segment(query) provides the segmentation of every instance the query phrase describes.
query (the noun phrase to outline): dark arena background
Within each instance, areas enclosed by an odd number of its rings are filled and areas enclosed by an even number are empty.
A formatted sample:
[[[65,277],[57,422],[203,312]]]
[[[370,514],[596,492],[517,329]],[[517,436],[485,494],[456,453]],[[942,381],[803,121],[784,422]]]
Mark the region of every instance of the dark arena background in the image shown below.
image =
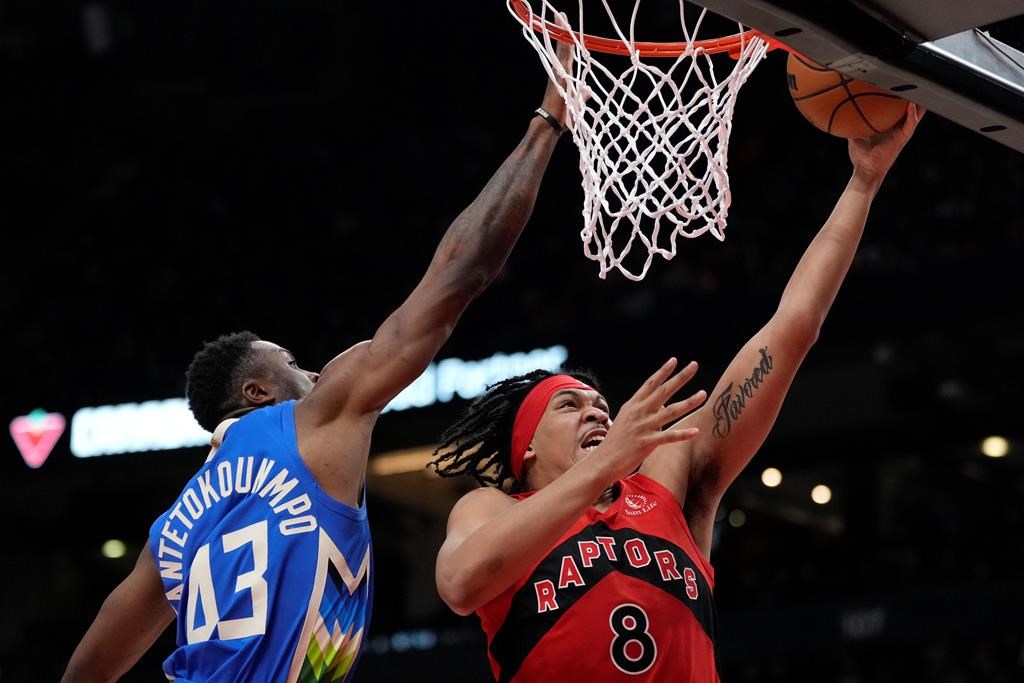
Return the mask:
[[[0,568],[0,681],[55,681],[106,595],[128,573],[152,523],[205,459],[206,448],[177,442],[172,408],[184,393],[184,369],[203,340],[244,328],[290,348],[304,367],[317,368],[373,330],[416,284],[444,230],[517,143],[542,95],[546,74],[501,1],[439,3],[6,1],[0,7],[0,224],[3,230],[3,417],[17,433],[35,410],[37,448],[67,423],[42,466],[29,468],[12,436],[0,446],[0,510],[5,528]],[[723,501],[713,549],[723,682],[1004,682],[1024,680],[1024,430],[1021,417],[1024,358],[1024,156],[931,113],[894,167],[873,208],[856,262],[766,444]],[[729,159],[733,198],[726,241],[687,240],[675,261],[657,261],[641,284],[613,274],[603,281],[582,253],[578,154],[568,136],[560,142],[529,226],[500,278],[469,310],[439,356],[478,384],[497,354],[537,353],[596,371],[614,407],[669,355],[702,363],[692,387],[710,389],[739,346],[768,319],[803,248],[828,215],[850,172],[845,143],[811,128],[791,104],[781,52],[770,54],[739,95]],[[489,676],[478,619],[454,616],[436,596],[432,569],[449,509],[467,485],[438,479],[423,469],[425,453],[467,401],[450,392],[383,415],[374,437],[368,491],[377,570],[375,615],[356,681],[484,682]],[[174,645],[171,628],[123,681],[162,681],[160,663]],[[811,500],[817,486],[829,487],[827,503]],[[105,425],[125,440],[98,436]]]

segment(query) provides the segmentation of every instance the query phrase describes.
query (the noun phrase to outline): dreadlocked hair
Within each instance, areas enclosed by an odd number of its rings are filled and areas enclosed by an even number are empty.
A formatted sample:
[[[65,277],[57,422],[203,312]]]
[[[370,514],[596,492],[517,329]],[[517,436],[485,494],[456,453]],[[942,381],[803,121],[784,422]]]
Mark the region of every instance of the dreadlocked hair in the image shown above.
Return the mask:
[[[201,427],[212,432],[224,416],[237,408],[244,407],[238,398],[236,389],[243,373],[250,368],[254,357],[252,343],[261,339],[249,330],[220,336],[212,342],[207,342],[194,356],[186,373],[186,394],[191,411]]]
[[[489,386],[484,394],[473,401],[459,419],[445,430],[441,437],[441,443],[433,453],[434,458],[429,464],[441,477],[471,476],[481,485],[497,487],[514,493],[524,490],[526,482],[516,479],[511,469],[511,439],[514,422],[520,406],[530,391],[542,381],[556,374],[545,370],[537,370],[501,381]],[[571,370],[560,373],[569,375],[599,390],[596,380],[588,371]]]

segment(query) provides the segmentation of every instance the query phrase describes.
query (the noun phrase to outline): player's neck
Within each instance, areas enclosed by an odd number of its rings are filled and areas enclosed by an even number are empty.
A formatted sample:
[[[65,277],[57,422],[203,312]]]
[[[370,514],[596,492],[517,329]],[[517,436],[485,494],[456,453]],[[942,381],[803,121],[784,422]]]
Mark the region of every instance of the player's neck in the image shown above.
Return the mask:
[[[228,413],[221,418],[221,422],[228,419],[239,418],[257,409],[265,406],[247,406],[243,408],[239,408]]]
[[[617,482],[608,486],[600,495],[593,505],[594,508],[601,512],[605,512],[617,498],[619,494],[619,486]]]

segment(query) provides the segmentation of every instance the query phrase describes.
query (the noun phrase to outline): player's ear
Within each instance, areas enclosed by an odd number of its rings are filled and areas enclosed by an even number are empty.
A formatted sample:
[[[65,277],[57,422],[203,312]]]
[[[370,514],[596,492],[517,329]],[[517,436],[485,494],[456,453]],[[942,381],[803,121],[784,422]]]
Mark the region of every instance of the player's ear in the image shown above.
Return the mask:
[[[524,480],[529,468],[532,467],[536,460],[536,452],[531,444],[527,449],[523,456],[522,469]]]
[[[257,406],[272,405],[275,400],[275,395],[271,386],[266,380],[258,379],[248,379],[243,384],[241,388],[242,395],[247,404]]]

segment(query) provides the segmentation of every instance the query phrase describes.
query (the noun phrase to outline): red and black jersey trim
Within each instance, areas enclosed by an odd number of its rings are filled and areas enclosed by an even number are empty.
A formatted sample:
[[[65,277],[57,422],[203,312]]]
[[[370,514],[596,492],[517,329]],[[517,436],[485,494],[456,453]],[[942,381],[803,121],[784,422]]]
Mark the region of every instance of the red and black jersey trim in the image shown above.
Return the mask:
[[[602,522],[596,522],[552,549],[514,596],[505,619],[492,640],[489,651],[500,668],[499,682],[505,683],[514,677],[531,651],[578,600],[612,572],[618,572],[644,581],[664,591],[690,609],[711,642],[717,666],[718,655],[716,639],[716,612],[712,591],[700,569],[682,548],[660,537],[640,533],[630,528],[612,529]],[[570,585],[557,591],[558,609],[539,613],[535,583],[547,579],[558,585],[563,557],[570,554],[579,563],[579,541],[595,541],[598,536],[615,538],[616,560],[610,560],[604,554],[593,560],[593,566],[580,570],[587,584],[581,586]],[[687,598],[685,581],[664,581],[657,562],[653,560],[642,567],[634,567],[627,559],[623,546],[631,539],[642,539],[651,555],[660,550],[670,550],[676,559],[678,569],[692,568],[697,585],[698,598],[694,600]]]

